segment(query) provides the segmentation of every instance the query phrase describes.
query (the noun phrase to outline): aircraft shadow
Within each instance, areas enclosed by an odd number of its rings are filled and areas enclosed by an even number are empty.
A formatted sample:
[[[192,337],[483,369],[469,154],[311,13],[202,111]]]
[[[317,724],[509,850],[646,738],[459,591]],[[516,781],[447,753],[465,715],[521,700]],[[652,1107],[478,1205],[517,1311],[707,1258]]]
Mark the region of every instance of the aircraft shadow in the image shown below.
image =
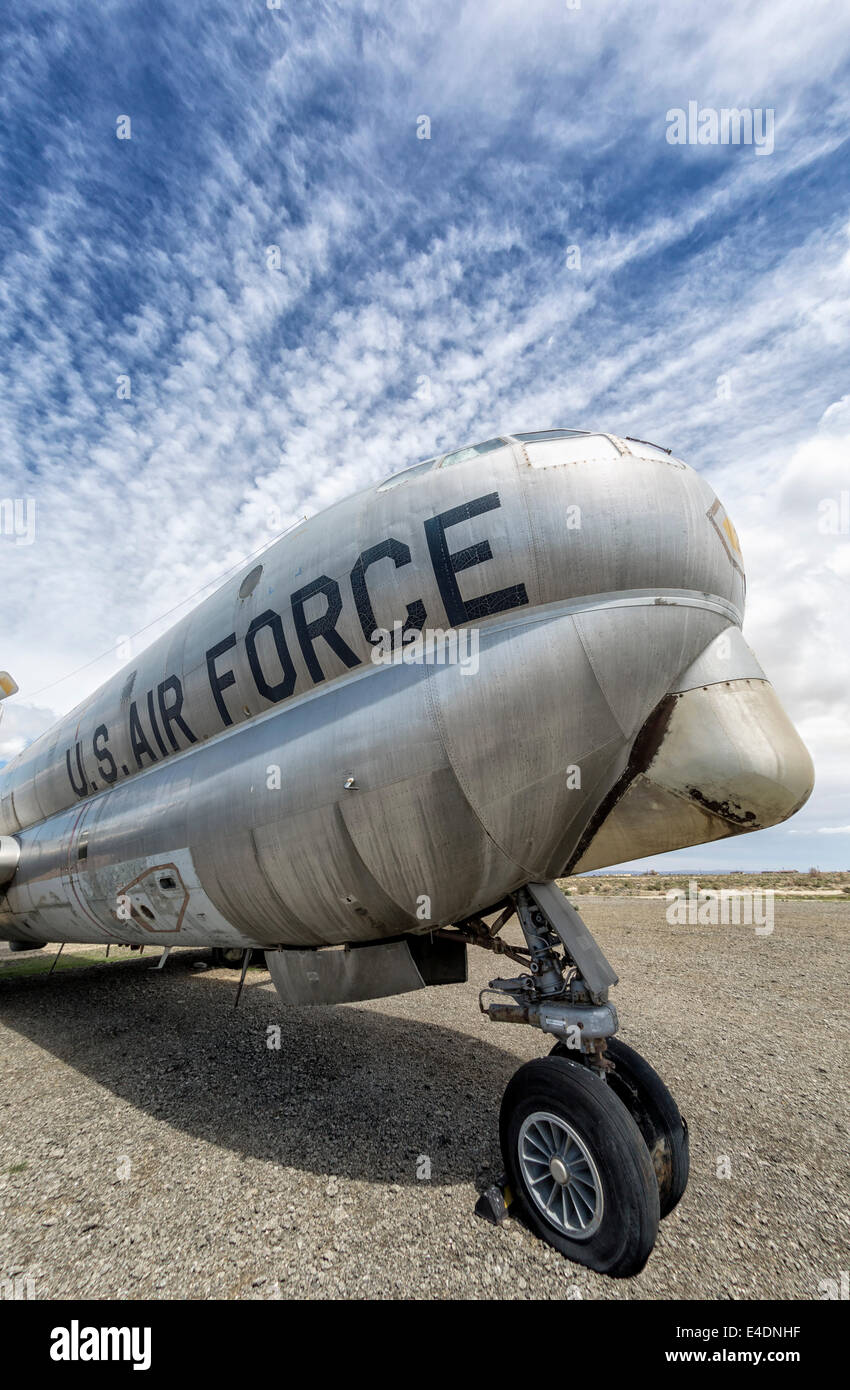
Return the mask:
[[[270,988],[266,972],[250,970],[238,1009],[233,1008],[239,972],[196,972],[192,962],[209,958],[201,951],[174,956],[161,973],[152,973],[153,956],[53,975],[0,980],[0,1021],[133,1106],[182,1131],[235,1152],[311,1172],[403,1184],[417,1182],[417,1159],[430,1158],[432,1184],[472,1181],[482,1188],[502,1170],[496,1125],[503,1088],[521,1060],[513,1053],[440,1024],[395,1017],[376,1006],[286,1008]],[[469,1008],[476,1008],[473,986],[441,988],[441,996],[464,988]],[[274,1027],[280,1028],[280,1050],[267,1046]]]

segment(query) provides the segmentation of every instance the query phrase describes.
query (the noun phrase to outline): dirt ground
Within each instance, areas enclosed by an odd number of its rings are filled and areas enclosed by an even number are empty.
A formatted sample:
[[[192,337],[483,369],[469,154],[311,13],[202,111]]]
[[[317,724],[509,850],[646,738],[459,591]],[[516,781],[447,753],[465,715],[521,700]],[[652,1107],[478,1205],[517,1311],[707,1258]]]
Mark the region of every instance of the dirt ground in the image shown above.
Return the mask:
[[[633,1280],[614,1281],[566,1262],[514,1219],[494,1228],[472,1214],[478,1191],[502,1170],[496,1128],[502,1091],[519,1063],[548,1051],[549,1039],[529,1028],[492,1024],[478,1013],[477,991],[504,970],[505,960],[471,950],[469,983],[349,1007],[284,1010],[262,970],[252,970],[238,1010],[234,1008],[237,974],[207,967],[206,952],[177,952],[159,973],[150,954],[106,962],[97,947],[65,949],[87,962],[47,975],[17,973],[24,962],[53,956],[0,955],[0,1276],[35,1298],[527,1297],[615,1299],[821,1298],[824,1283],[850,1267],[846,970],[850,902],[777,901],[773,934],[759,936],[752,927],[668,925],[664,901],[608,897],[581,901],[582,913],[621,976],[614,993],[623,1036],[658,1068],[689,1120],[692,1176],[681,1206],[665,1221],[646,1269]]]

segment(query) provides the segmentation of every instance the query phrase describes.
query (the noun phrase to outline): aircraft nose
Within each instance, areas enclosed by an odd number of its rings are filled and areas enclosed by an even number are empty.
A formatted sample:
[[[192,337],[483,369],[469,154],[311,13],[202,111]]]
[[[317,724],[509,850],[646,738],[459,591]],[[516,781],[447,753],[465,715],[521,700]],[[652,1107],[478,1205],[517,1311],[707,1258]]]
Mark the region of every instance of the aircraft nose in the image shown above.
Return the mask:
[[[694,688],[673,695],[667,727],[646,776],[650,783],[667,793],[685,799],[718,822],[711,837],[775,825],[793,815],[808,799],[815,779],[811,757],[790,721],[769,681],[742,679]]]
[[[739,629],[732,626],[717,637],[675,683],[668,731],[658,750],[656,773],[669,785],[732,826],[750,830],[778,824],[796,812],[808,799],[815,781],[811,757]]]
[[[776,825],[792,816],[807,800],[815,783],[812,759],[770,684],[737,629],[732,628],[715,640],[680,679],[656,709],[633,747],[631,779],[573,872],[604,866]]]

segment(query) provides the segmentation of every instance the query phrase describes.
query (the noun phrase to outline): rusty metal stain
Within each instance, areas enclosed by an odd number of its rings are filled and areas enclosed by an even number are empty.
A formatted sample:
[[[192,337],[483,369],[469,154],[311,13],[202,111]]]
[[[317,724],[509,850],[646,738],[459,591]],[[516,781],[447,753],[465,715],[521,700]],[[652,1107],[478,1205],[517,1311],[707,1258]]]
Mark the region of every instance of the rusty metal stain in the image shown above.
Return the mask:
[[[669,1193],[672,1187],[673,1177],[673,1157],[672,1148],[666,1137],[661,1134],[653,1145],[650,1154],[655,1172],[660,1193]]]
[[[737,803],[733,804],[729,800],[719,801],[707,797],[696,787],[688,786],[686,790],[689,797],[712,814],[733,824],[752,829],[758,828],[757,815],[751,810],[745,810]]]
[[[564,871],[567,876],[583,856],[600,827],[636,777],[647,769],[653,760],[664,738],[680,696],[668,694],[664,696],[650,713],[635,738],[626,766],[614,785],[603,799],[591,817]]]

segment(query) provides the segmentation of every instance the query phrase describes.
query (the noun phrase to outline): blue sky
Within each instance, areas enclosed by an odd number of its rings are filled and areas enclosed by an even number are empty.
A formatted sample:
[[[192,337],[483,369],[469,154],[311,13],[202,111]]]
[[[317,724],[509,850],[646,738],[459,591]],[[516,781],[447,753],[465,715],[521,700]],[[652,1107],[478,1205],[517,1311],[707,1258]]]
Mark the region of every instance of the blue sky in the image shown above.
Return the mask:
[[[747,636],[815,756],[819,783],[809,806],[789,825],[677,857],[689,866],[850,866],[850,647],[847,623],[850,534],[822,529],[823,503],[850,489],[850,143],[850,25],[836,4],[741,3],[704,7],[597,0],[496,3],[291,4],[66,4],[17,6],[4,22],[0,92],[0,498],[35,498],[37,527],[33,545],[0,534],[3,611],[1,660],[22,686],[0,726],[0,764],[124,663],[122,639],[144,627],[137,650],[189,607],[177,607],[287,525],[405,463],[498,431],[559,424],[657,439],[706,473],[736,522],[748,564]],[[699,104],[775,111],[774,147],[668,144],[667,110]],[[130,399],[116,398],[117,377],[130,377]],[[129,116],[131,139],[117,139],[118,117]]]

